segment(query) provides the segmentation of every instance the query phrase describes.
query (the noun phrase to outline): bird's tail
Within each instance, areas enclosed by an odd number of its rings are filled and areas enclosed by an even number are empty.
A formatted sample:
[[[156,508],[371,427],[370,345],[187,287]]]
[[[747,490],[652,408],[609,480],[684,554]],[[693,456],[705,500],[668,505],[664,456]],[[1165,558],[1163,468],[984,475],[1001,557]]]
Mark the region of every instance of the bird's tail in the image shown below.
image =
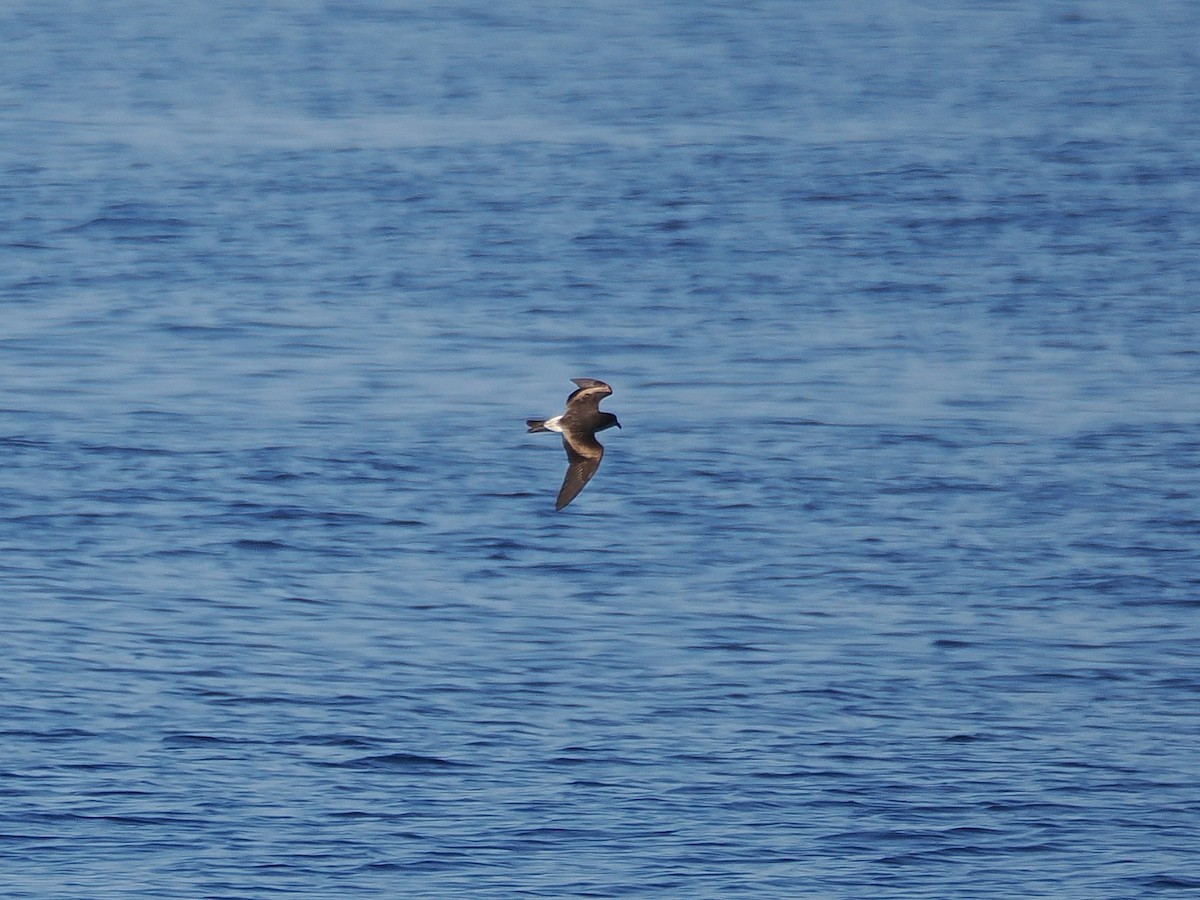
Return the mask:
[[[527,433],[542,432],[546,432],[551,430],[544,427],[545,420],[533,419],[528,419],[527,424],[528,428]]]

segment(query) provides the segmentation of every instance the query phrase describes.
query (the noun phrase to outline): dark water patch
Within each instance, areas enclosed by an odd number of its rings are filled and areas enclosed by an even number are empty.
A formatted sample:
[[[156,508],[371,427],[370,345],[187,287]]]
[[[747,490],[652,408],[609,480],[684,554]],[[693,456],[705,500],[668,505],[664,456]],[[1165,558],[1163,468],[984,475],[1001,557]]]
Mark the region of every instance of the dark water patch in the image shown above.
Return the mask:
[[[447,773],[457,771],[469,770],[476,767],[470,764],[434,756],[398,752],[389,754],[365,756],[341,762],[323,764],[342,768],[421,773]]]
[[[91,236],[105,236],[117,241],[162,243],[180,240],[191,225],[184,220],[168,218],[147,218],[131,216],[106,216],[97,217],[70,228],[64,229],[63,233],[68,234],[76,233]]]
[[[179,733],[164,736],[161,740],[162,746],[171,749],[242,747],[249,742],[244,739],[202,734]]]
[[[297,743],[306,745],[334,747],[352,749],[366,749],[378,747],[381,743],[377,738],[352,735],[303,735],[296,738]]]
[[[882,485],[879,489],[879,493],[904,495],[917,494],[997,493],[1005,492],[1003,485],[965,479],[937,478],[909,478],[897,483]]]
[[[876,438],[880,446],[915,444],[927,444],[949,450],[961,449],[962,445],[958,441],[950,439],[943,435],[928,433],[897,432],[881,431]]]
[[[295,545],[285,541],[270,539],[252,539],[245,538],[232,541],[229,546],[237,549],[258,552],[270,552],[300,549]]]
[[[156,457],[165,458],[173,456],[177,452],[167,448],[159,447],[82,443],[79,446],[79,452],[83,454],[94,454],[98,456],[122,459],[145,457]]]
[[[0,446],[6,449],[21,450],[45,450],[50,448],[51,444],[46,441],[35,439],[11,436],[0,436]]]
[[[1194,876],[1188,876],[1173,874],[1158,874],[1151,876],[1131,880],[1131,882],[1139,887],[1152,890],[1173,891],[1191,891],[1200,889],[1200,875]]]
[[[0,732],[0,736],[18,738],[30,738],[39,742],[46,741],[72,741],[80,739],[88,739],[96,737],[95,733],[81,729],[63,728],[50,729],[45,731],[9,728]]]

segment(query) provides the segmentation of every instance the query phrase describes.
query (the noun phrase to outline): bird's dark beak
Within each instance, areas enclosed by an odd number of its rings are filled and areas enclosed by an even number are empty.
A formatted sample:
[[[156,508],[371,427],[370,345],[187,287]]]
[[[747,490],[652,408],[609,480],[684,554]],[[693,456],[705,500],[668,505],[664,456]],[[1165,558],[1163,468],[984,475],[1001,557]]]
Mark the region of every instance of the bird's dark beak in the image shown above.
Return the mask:
[[[620,430],[622,427],[619,421],[618,420],[616,423],[616,425]]]

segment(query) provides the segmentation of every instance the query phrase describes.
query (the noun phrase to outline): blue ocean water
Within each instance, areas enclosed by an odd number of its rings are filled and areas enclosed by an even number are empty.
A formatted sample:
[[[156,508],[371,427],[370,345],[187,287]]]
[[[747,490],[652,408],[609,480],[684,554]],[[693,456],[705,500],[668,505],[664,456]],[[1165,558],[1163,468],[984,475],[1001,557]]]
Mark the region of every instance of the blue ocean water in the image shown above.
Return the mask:
[[[1200,8],[1188,0],[1029,3],[753,2],[142,2],[8,2],[0,15],[0,885],[4,897],[523,896],[1174,898],[1200,889],[1200,157]],[[604,378],[624,430],[605,432],[601,472],[566,512],[552,511],[566,461],[557,437],[525,434],[524,418],[557,413],[576,376]]]

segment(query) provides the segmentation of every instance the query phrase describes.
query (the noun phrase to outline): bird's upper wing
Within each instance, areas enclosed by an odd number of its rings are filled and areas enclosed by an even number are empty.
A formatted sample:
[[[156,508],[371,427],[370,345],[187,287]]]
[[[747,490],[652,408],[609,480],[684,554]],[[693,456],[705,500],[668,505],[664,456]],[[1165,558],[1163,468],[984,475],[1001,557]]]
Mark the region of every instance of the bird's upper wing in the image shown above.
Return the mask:
[[[593,434],[581,434],[563,431],[563,444],[569,460],[568,468],[556,500],[556,510],[561,510],[575,498],[596,472],[604,453],[603,446],[596,441]]]
[[[599,380],[587,378],[571,379],[579,388],[570,394],[566,402],[568,409],[577,403],[585,407],[598,408],[598,404],[601,399],[612,394],[612,388],[607,384]]]

